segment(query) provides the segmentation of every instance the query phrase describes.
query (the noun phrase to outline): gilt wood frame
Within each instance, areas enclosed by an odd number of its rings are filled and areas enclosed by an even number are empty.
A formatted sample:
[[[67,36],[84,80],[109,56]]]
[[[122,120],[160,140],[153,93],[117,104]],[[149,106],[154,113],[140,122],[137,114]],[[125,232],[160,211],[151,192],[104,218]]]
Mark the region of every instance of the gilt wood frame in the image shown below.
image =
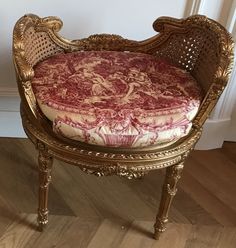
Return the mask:
[[[124,39],[120,36],[107,34],[93,35],[87,38],[78,40],[68,40],[62,37],[58,33],[62,26],[62,21],[56,17],[39,18],[35,15],[30,14],[22,17],[15,25],[13,36],[13,56],[21,102],[21,113],[24,130],[39,151],[39,200],[38,221],[41,228],[48,223],[48,212],[47,205],[49,184],[51,180],[52,159],[56,158],[77,166],[87,173],[99,176],[117,175],[131,179],[141,177],[147,172],[156,169],[167,168],[166,177],[163,187],[162,198],[155,226],[155,238],[159,238],[160,234],[165,230],[168,219],[168,212],[173,198],[176,193],[176,186],[183,168],[184,161],[200,137],[203,125],[217,101],[227,83],[233,59],[233,40],[227,31],[218,23],[204,16],[197,15],[184,19],[177,19],[166,17],[157,18],[152,27],[160,34],[143,41],[136,41]],[[46,41],[55,47],[55,52],[70,52],[84,50],[110,50],[136,52],[158,55],[174,35],[187,36],[193,29],[210,36],[216,45],[217,61],[212,61],[215,65],[215,71],[208,83],[210,85],[205,92],[205,97],[195,118],[190,133],[185,137],[171,143],[140,148],[116,148],[96,146],[74,141],[61,137],[53,133],[51,124],[40,111],[31,87],[31,81],[34,76],[33,66],[39,61],[50,56],[51,52],[45,50],[40,55],[42,59],[28,59],[26,49],[26,31],[32,28],[37,33],[45,33]],[[198,51],[199,55],[192,64],[192,74],[197,66],[201,64],[200,47]],[[170,59],[173,53],[167,53]]]

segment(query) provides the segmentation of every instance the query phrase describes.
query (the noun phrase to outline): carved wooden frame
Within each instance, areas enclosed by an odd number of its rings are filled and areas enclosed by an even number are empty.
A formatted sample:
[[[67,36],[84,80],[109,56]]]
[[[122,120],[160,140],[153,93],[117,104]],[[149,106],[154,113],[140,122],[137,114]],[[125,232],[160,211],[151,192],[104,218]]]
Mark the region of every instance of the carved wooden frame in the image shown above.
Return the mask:
[[[53,17],[40,18],[35,15],[30,14],[22,17],[15,25],[13,36],[13,56],[21,102],[21,113],[24,130],[39,151],[39,199],[38,222],[41,229],[48,223],[48,212],[47,205],[49,184],[51,180],[52,159],[56,158],[77,166],[87,173],[99,176],[117,175],[131,179],[143,176],[146,172],[157,169],[167,168],[160,206],[155,225],[155,238],[159,238],[160,234],[165,230],[168,219],[168,212],[173,198],[176,193],[176,186],[183,168],[183,162],[200,137],[203,124],[213,108],[227,83],[233,58],[233,40],[227,31],[218,23],[204,16],[197,15],[184,19],[177,19],[166,17],[157,18],[152,27],[160,34],[143,41],[128,40],[116,35],[103,34],[99,35],[93,35],[87,38],[78,40],[68,40],[61,37],[58,33],[62,26],[62,22],[59,18]],[[74,141],[57,136],[52,130],[51,124],[40,111],[31,87],[31,81],[34,76],[34,64],[27,58],[25,42],[27,29],[33,28],[35,32],[45,33],[49,43],[54,45],[58,52],[68,52],[84,50],[109,50],[139,52],[153,54],[157,56],[163,54],[165,45],[175,34],[185,36],[194,29],[201,31],[202,35],[210,35],[217,45],[217,56],[216,67],[214,73],[208,83],[210,85],[205,93],[205,97],[195,118],[190,133],[176,142],[163,145],[139,148],[131,148],[127,149],[96,146]],[[195,67],[202,63],[200,56],[194,62]],[[46,49],[42,55],[49,58],[50,54]],[[181,56],[178,53],[170,56]]]

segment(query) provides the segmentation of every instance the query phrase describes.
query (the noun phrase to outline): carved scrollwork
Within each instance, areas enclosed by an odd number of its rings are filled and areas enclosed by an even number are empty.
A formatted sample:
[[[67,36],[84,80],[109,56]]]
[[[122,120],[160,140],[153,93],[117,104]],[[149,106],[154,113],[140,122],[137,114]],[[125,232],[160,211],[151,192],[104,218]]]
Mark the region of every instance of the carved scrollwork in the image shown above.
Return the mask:
[[[59,32],[61,29],[63,25],[63,24],[62,20],[57,17],[53,16],[46,17],[44,18],[39,18],[38,16],[34,18],[35,22],[35,29],[41,31],[45,30],[45,31],[49,30],[53,30],[55,32]]]
[[[36,99],[34,94],[32,88],[30,81],[25,81],[27,82],[22,82],[22,86],[24,91],[25,97],[34,116],[36,117],[37,113],[36,115],[37,110]]]
[[[82,170],[88,174],[91,174],[99,177],[103,176],[107,176],[116,175],[121,177],[125,177],[128,179],[132,179],[144,177],[145,173],[144,171],[136,171],[131,168],[126,167],[128,166],[123,166],[118,164],[116,165],[108,166],[104,166],[96,168],[89,168],[83,167]]]
[[[138,43],[139,42],[126,39],[119,35],[111,34],[95,34],[97,35],[92,35],[87,38],[83,39],[77,40],[72,41],[72,43],[76,44],[79,49],[86,50],[114,50],[118,51],[119,50],[123,51],[138,45]]]

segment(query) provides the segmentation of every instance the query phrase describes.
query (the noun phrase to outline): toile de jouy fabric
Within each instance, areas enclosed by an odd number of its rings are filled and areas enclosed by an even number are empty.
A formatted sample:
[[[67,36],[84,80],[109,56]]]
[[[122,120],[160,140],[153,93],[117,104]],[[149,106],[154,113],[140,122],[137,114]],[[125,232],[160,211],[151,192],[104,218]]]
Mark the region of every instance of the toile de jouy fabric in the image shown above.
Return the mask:
[[[55,132],[68,138],[96,145],[120,147],[138,147],[164,143],[176,140],[188,134],[192,124],[191,122],[198,110],[202,96],[200,86],[189,73],[173,65],[166,61],[147,54],[109,51],[83,51],[57,55],[49,58],[35,66],[35,74],[32,84],[37,101],[42,111],[53,123],[53,128]]]

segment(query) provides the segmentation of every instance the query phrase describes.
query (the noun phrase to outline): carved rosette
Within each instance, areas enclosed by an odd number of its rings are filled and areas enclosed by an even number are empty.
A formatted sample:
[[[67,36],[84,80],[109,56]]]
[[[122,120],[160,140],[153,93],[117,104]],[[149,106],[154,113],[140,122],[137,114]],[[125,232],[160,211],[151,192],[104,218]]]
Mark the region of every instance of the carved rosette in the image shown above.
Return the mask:
[[[103,176],[107,176],[116,175],[121,177],[125,177],[128,179],[134,179],[141,178],[147,173],[143,171],[136,171],[131,168],[129,168],[126,166],[122,166],[118,164],[117,165],[107,166],[98,167],[97,169],[93,168],[87,168],[85,167],[81,169],[88,174],[94,175],[99,177]]]

